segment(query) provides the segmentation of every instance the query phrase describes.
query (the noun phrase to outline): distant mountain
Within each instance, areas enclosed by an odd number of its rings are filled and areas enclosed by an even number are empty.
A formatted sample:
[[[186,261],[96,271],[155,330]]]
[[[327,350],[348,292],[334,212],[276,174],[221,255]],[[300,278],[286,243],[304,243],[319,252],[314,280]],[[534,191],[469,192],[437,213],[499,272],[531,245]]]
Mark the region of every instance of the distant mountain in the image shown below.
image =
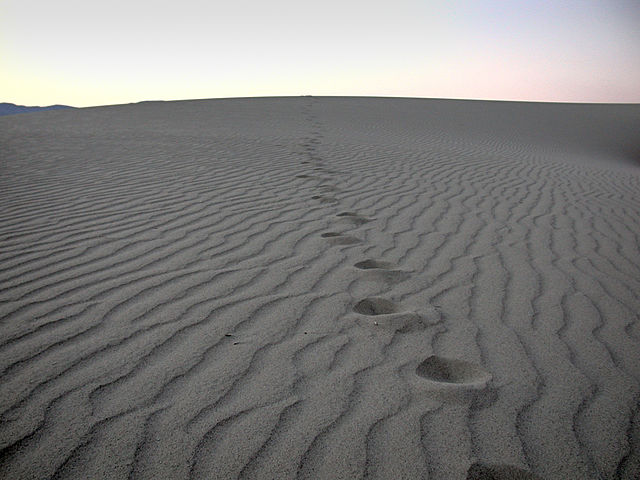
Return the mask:
[[[60,105],[55,105],[42,107],[36,106],[28,106],[16,105],[12,103],[0,103],[0,116],[16,114],[33,112],[47,110],[54,110],[58,109],[75,108],[70,106]]]

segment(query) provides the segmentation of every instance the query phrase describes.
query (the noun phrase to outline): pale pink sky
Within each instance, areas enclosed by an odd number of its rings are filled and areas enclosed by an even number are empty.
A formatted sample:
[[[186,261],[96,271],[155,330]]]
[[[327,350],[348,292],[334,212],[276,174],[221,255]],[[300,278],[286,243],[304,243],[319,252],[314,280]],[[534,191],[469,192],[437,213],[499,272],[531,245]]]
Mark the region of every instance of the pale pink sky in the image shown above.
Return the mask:
[[[283,95],[358,95],[589,102],[640,102],[640,0],[489,1],[451,1],[402,0],[390,1],[330,0],[312,3],[289,0],[208,2],[185,0],[169,3],[146,0],[99,2],[72,0],[4,0],[0,5],[0,101],[31,105],[60,103],[81,106],[132,102],[144,100]]]

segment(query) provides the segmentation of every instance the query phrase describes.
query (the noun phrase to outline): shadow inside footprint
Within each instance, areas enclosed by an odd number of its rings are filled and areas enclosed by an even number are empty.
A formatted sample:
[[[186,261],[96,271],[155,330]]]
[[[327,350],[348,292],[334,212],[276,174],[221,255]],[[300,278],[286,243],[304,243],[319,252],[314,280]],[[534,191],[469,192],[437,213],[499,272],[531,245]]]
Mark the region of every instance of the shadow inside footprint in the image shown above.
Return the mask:
[[[334,244],[347,245],[353,244],[360,243],[360,239],[349,235],[345,235],[337,232],[328,232],[321,234],[321,237],[328,239]]]
[[[354,307],[355,312],[365,315],[381,315],[390,314],[398,312],[398,309],[394,303],[388,300],[381,298],[373,297],[371,298],[367,298],[357,303]]]
[[[468,470],[466,480],[542,480],[541,477],[522,469],[511,465],[501,464],[497,465],[491,464],[487,464],[480,462],[472,464]]]
[[[491,374],[478,365],[469,362],[432,355],[419,364],[416,370],[417,375],[432,381],[450,384],[473,386],[483,386],[492,379]]]
[[[390,262],[379,261],[371,259],[366,260],[362,261],[353,265],[357,268],[365,270],[376,269],[382,269],[387,270],[392,268],[393,266]]]
[[[358,302],[353,308],[354,312],[359,314],[365,316],[362,320],[357,320],[360,325],[365,326],[378,328],[389,331],[403,333],[408,333],[423,330],[426,328],[429,322],[421,315],[415,312],[409,311],[401,311],[396,304],[386,299],[378,297],[369,297]]]

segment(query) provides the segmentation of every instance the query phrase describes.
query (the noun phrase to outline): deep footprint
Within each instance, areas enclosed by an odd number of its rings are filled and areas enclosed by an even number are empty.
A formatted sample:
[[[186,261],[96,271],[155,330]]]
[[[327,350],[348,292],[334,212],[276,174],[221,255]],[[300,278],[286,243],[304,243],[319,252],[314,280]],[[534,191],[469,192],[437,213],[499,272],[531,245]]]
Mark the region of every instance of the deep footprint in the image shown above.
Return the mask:
[[[374,297],[370,298],[367,298],[357,303],[354,307],[354,311],[363,315],[381,315],[397,313],[398,309],[394,303],[388,300],[381,298]]]
[[[369,318],[365,320],[357,320],[363,326],[368,326],[394,332],[405,333],[420,331],[425,329],[429,323],[423,316],[411,311],[401,311],[397,305],[386,299],[378,297],[371,297],[359,301],[353,308],[354,312]]]
[[[515,466],[503,464],[499,465],[486,464],[484,463],[478,462],[473,464],[472,464],[467,473],[466,480],[542,480],[541,477]]]
[[[478,365],[469,362],[432,355],[419,364],[416,370],[418,375],[426,379],[437,382],[457,385],[478,386],[483,386],[491,380],[491,374]]]

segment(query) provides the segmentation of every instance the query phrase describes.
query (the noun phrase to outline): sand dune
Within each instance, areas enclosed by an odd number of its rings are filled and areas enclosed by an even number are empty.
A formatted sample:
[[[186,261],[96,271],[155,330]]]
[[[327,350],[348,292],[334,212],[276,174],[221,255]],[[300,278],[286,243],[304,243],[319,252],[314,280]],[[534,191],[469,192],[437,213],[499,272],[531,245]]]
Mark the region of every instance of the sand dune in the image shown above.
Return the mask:
[[[633,479],[640,478],[640,113],[639,105],[567,105],[403,99],[299,97],[160,102],[37,113],[0,119],[0,372],[0,477],[10,479],[289,479]]]

